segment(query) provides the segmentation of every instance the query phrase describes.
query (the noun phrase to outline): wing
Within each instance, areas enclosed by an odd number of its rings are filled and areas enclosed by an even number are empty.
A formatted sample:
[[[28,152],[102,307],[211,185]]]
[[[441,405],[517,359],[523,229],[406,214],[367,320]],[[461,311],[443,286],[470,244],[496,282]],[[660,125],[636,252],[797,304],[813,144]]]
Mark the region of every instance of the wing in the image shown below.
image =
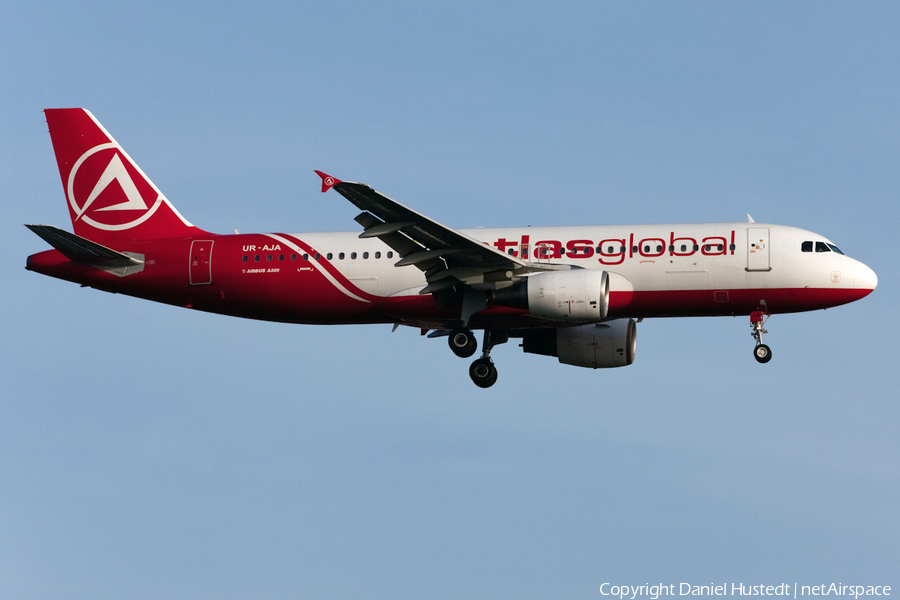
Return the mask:
[[[420,292],[424,294],[450,287],[468,280],[474,284],[483,275],[495,272],[517,271],[528,267],[528,263],[443,225],[379,193],[365,184],[341,181],[316,171],[323,179],[323,191],[333,188],[364,212],[354,218],[364,229],[359,238],[376,237],[395,250],[401,257],[395,266],[414,265],[425,273],[429,285]]]
[[[502,252],[493,247],[437,222],[381,194],[365,184],[341,181],[320,171],[315,171],[322,179],[322,191],[335,190],[363,211],[355,219],[364,229],[359,238],[377,237],[401,256],[395,267],[413,265],[424,272],[427,284],[419,293],[432,294],[440,306],[462,299],[462,321],[467,321],[469,316],[486,307],[487,291],[505,287],[527,274],[538,271],[572,269],[570,265],[537,264],[528,262]]]

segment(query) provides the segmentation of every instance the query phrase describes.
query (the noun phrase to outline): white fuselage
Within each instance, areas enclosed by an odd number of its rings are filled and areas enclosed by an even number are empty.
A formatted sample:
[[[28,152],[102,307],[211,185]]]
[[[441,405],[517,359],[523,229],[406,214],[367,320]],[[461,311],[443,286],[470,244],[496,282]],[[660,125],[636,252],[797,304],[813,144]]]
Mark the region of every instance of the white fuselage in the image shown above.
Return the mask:
[[[799,228],[761,223],[715,223],[709,224],[505,228],[461,230],[464,234],[531,262],[566,264],[588,269],[599,269],[622,276],[613,280],[613,291],[622,291],[622,285],[634,292],[705,290],[821,289],[830,290],[874,289],[877,279],[873,271],[861,262],[834,251],[816,252],[816,242],[832,244],[826,237]],[[331,253],[330,264],[361,289],[376,296],[415,295],[427,284],[423,273],[414,267],[394,267],[399,257],[377,239],[359,239],[356,233],[295,234],[324,256]],[[802,252],[802,242],[812,242],[812,252]]]

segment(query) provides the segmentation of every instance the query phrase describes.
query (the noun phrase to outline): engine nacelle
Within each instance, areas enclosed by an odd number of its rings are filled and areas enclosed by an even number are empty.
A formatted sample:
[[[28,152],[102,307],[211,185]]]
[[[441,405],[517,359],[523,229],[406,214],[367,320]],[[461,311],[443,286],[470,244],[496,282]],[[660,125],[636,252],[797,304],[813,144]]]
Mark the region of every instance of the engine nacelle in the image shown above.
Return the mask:
[[[593,269],[575,269],[563,271],[552,271],[535,274],[509,288],[499,290],[494,293],[494,301],[500,305],[526,309],[535,317],[553,321],[580,322],[599,321],[606,317],[609,305],[609,276],[607,272]]]
[[[632,319],[619,319],[604,323],[525,332],[522,345],[525,352],[559,357],[559,363],[588,368],[610,368],[630,365],[634,362],[636,350],[636,322]]]

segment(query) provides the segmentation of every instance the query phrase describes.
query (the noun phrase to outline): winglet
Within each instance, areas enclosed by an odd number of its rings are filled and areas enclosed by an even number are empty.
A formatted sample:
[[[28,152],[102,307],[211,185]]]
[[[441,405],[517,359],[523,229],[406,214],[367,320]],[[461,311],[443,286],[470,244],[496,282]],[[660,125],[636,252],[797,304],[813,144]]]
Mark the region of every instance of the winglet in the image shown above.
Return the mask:
[[[322,193],[326,192],[334,186],[343,182],[320,171],[316,170],[314,172],[322,178]]]

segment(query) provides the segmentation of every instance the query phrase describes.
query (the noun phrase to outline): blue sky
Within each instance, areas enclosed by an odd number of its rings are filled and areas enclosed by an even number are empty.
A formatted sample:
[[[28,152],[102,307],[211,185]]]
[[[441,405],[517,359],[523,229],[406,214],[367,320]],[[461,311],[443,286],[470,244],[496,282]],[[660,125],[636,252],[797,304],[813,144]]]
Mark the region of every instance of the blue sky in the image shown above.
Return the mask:
[[[900,551],[896,259],[900,165],[900,9],[893,3],[386,3],[38,3],[9,7],[0,23],[0,178],[3,188],[0,382],[0,596],[12,598],[498,598],[598,598],[600,583],[833,582],[897,586]],[[578,369],[504,345],[493,352],[501,377],[491,390],[477,390],[444,342],[386,326],[324,327],[276,325],[202,314],[94,291],[24,271],[25,257],[46,248],[22,223],[70,225],[42,108],[80,105],[92,111],[185,216],[200,227],[216,232],[354,230],[355,209],[336,194],[321,195],[315,169],[363,182],[452,227],[722,221],[746,219],[799,226],[828,237],[879,274],[879,289],[864,301],[822,312],[772,317],[768,324],[772,363],[755,364],[747,318],[650,320],[640,323],[636,364],[609,372]]]

